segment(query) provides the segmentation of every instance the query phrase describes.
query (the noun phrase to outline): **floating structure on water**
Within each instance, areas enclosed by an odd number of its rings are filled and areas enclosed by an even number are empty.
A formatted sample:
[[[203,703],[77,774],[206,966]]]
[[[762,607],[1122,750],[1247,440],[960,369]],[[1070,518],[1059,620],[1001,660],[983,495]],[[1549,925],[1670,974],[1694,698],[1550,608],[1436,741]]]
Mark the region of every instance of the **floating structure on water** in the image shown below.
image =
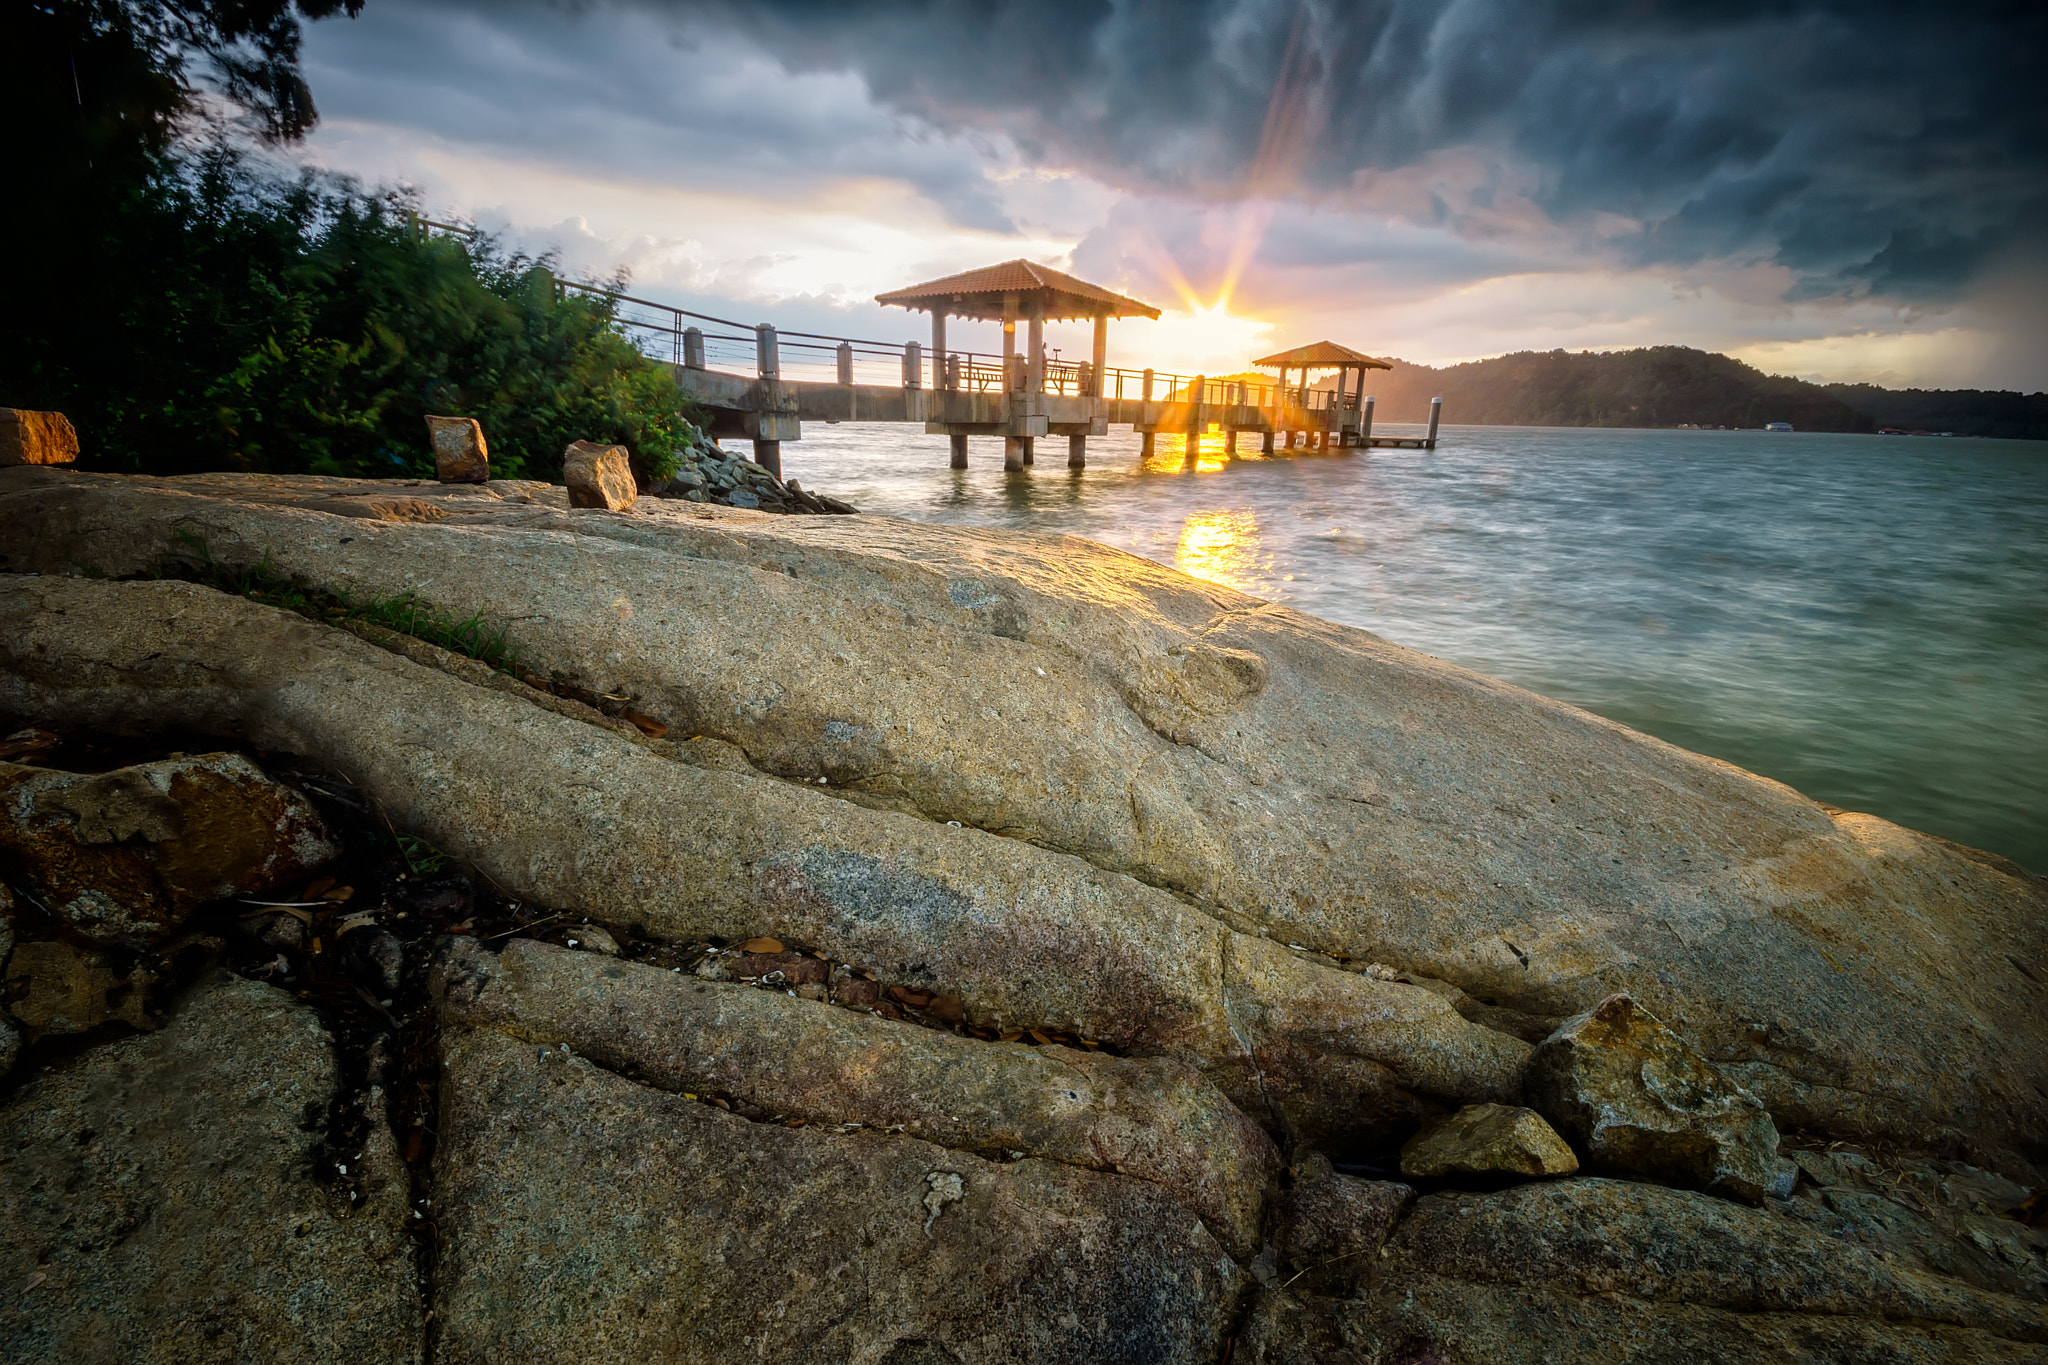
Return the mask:
[[[1365,371],[1391,364],[1326,341],[1256,363],[1281,369],[1275,383],[1181,374],[1108,365],[1108,323],[1126,317],[1158,318],[1160,309],[1049,267],[1019,259],[883,293],[875,301],[931,314],[931,343],[892,343],[752,327],[611,293],[621,324],[673,337],[671,367],[683,391],[710,414],[710,436],[751,438],[756,462],[780,475],[782,442],[799,440],[804,422],[905,422],[950,439],[952,467],[966,469],[971,436],[1001,438],[1006,471],[1033,466],[1039,439],[1065,436],[1068,468],[1085,468],[1087,439],[1120,424],[1139,432],[1147,455],[1160,432],[1185,438],[1191,465],[1203,434],[1219,428],[1231,454],[1243,433],[1258,433],[1262,451],[1378,446],[1435,449],[1442,399],[1433,399],[1427,436],[1389,437],[1371,434],[1373,399],[1362,394]],[[1093,320],[1093,345],[1087,362],[1048,360],[1043,336],[1047,321]],[[955,350],[947,342],[951,317],[1001,323],[1002,349],[997,355]],[[752,362],[752,374],[708,365],[707,342],[748,346],[752,357],[727,349],[725,364]],[[786,350],[820,369],[829,355],[833,378],[795,378],[784,374]],[[1335,369],[1340,379],[1335,391],[1310,386],[1309,373]],[[697,321],[740,330],[707,333]]]

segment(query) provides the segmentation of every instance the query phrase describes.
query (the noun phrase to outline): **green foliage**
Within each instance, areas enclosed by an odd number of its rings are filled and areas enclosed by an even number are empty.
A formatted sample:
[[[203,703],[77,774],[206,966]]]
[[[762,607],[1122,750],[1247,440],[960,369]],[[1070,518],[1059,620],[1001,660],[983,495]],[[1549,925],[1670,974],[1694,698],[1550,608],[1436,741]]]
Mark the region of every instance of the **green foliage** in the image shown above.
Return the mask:
[[[402,633],[483,662],[500,671],[516,672],[517,652],[502,629],[488,626],[480,612],[460,621],[439,613],[409,592],[391,596],[379,595],[361,602],[281,572],[272,563],[267,551],[253,566],[225,566],[214,559],[205,537],[181,530],[174,535],[181,552],[160,567],[161,576],[199,583],[217,590],[274,606],[332,625],[354,619]]]
[[[503,254],[491,241],[417,236],[402,195],[371,195],[335,179],[278,180],[218,144],[185,168],[167,168],[149,180],[104,236],[106,255],[89,284],[111,296],[94,336],[6,376],[15,403],[67,411],[80,432],[83,468],[164,475],[214,469],[377,477],[433,474],[423,417],[429,413],[476,417],[483,425],[495,475],[559,480],[562,451],[578,438],[626,445],[643,477],[672,474],[675,452],[694,435],[694,412],[665,369],[646,359],[616,328],[609,298],[558,292],[548,261]]]

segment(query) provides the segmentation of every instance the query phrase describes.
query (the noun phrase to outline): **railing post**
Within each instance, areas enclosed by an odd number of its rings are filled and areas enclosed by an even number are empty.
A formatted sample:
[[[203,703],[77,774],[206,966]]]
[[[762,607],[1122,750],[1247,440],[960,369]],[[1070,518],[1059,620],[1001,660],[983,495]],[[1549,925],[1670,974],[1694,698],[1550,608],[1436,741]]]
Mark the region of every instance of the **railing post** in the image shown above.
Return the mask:
[[[772,324],[757,325],[757,371],[760,378],[770,380],[779,379],[779,355],[776,331]]]
[[[1188,391],[1190,407],[1185,442],[1184,464],[1192,468],[1197,464],[1200,441],[1206,426],[1202,413],[1207,381],[1206,376],[1198,376],[1190,383]]]
[[[922,385],[922,348],[918,342],[913,341],[906,344],[903,359],[903,387],[907,389],[920,389]]]
[[[703,336],[701,329],[694,327],[684,329],[682,342],[683,348],[683,365],[687,368],[706,369]]]
[[[945,387],[950,391],[958,391],[961,387],[962,365],[962,358],[956,353],[946,357],[945,365],[946,375]]]
[[[1148,367],[1143,372],[1143,379],[1142,402],[1149,403],[1152,399],[1152,395],[1154,379],[1154,370]]]
[[[1436,446],[1442,404],[1443,399],[1439,396],[1432,398],[1426,445],[1427,449],[1434,450]]]
[[[836,349],[837,383],[850,387],[853,383],[853,349],[850,343],[841,342]]]

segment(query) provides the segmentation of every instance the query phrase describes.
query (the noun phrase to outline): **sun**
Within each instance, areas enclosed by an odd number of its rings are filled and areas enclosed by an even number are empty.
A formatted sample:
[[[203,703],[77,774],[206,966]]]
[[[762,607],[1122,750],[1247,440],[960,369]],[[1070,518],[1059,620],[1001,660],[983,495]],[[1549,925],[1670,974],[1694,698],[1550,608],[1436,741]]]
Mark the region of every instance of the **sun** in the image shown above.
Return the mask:
[[[1233,373],[1248,369],[1251,357],[1270,342],[1273,323],[1231,314],[1227,296],[1207,305],[1189,298],[1180,309],[1163,311],[1158,320],[1124,324],[1130,330],[1119,339],[1122,356],[1112,362],[1134,368],[1149,367],[1161,372],[1184,375]]]

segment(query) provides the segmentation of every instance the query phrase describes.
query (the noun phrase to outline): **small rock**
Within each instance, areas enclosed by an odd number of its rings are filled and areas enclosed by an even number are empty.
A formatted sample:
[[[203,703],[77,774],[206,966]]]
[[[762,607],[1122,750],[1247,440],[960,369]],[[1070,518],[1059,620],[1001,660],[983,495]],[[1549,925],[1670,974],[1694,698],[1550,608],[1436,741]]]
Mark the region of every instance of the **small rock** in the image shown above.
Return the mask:
[[[627,452],[623,446],[576,441],[566,449],[564,459],[564,477],[571,507],[627,511],[635,505],[638,495]]]
[[[732,506],[747,509],[758,509],[760,505],[760,500],[755,494],[744,488],[736,487],[727,494],[727,502]]]
[[[719,957],[711,956],[704,959],[694,970],[694,975],[703,980],[718,982],[730,981],[733,977],[733,973]]]
[[[806,982],[796,987],[796,993],[799,998],[820,1002],[827,1000],[829,992],[827,986],[821,982]]]
[[[446,483],[485,483],[489,478],[487,448],[479,421],[469,418],[427,415],[425,419],[435,459],[437,480]]]
[[[80,774],[0,763],[0,846],[23,887],[68,926],[95,943],[145,947],[163,937],[200,904],[227,897],[257,895],[308,875],[331,860],[337,851],[317,813],[300,795],[271,780],[239,754],[219,753],[153,762],[99,774]]]
[[[872,1007],[879,997],[879,991],[875,982],[858,977],[849,977],[837,983],[836,992],[839,1003],[852,1006]]]
[[[76,461],[79,451],[77,436],[69,420],[62,413],[0,408],[0,467],[64,464]]]
[[[614,956],[618,955],[619,947],[614,937],[601,926],[594,924],[585,924],[570,931],[568,936],[574,946],[586,951],[593,951]]]
[[[1778,1132],[1768,1112],[1754,1096],[1734,1083],[1626,994],[1616,994],[1560,1026],[1530,1057],[1524,1085],[1532,1105],[1598,1169],[1693,1186],[1751,1203],[1759,1202],[1778,1179]]]
[[[380,931],[367,937],[369,941],[360,948],[364,964],[374,975],[379,996],[389,996],[397,991],[401,983],[404,960],[404,948],[402,942],[388,931]]]
[[[737,974],[744,977],[767,977],[780,972],[780,981],[786,984],[800,984],[826,981],[829,965],[824,961],[801,953],[784,952],[776,954],[749,953],[742,956],[736,966]]]
[[[1409,1178],[1428,1179],[1456,1175],[1507,1175],[1529,1177],[1566,1175],[1577,1171],[1579,1163],[1572,1150],[1541,1117],[1531,1109],[1495,1104],[1465,1106],[1455,1114],[1426,1121],[1422,1129],[1401,1148],[1400,1171]]]

